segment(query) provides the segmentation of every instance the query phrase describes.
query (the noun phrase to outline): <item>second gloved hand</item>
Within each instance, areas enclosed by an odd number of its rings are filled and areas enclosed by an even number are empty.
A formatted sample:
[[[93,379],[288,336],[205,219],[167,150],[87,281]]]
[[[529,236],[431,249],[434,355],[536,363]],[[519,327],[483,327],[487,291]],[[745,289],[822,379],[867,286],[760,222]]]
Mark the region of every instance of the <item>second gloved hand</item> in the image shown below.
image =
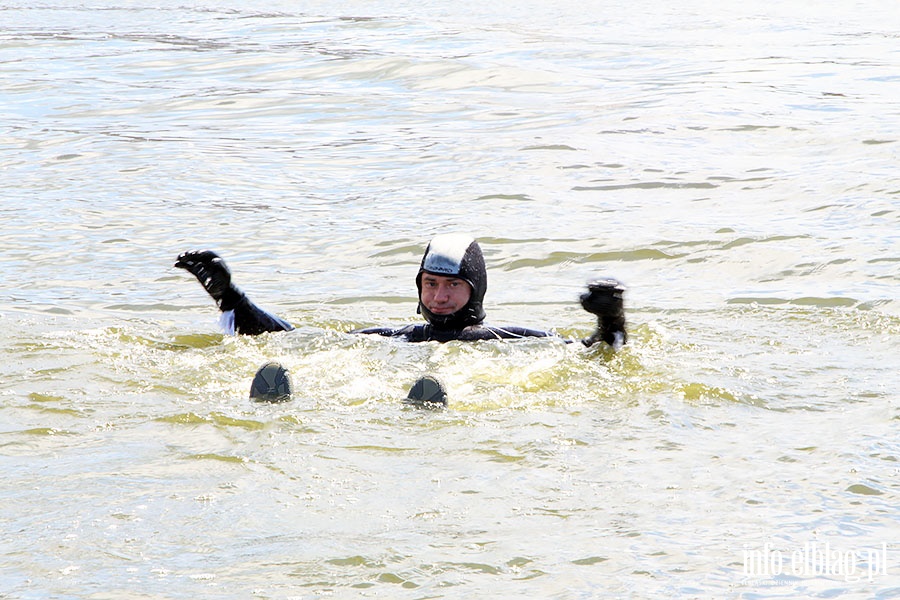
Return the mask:
[[[242,292],[231,283],[231,273],[221,256],[210,250],[192,250],[180,254],[174,266],[186,270],[194,275],[205,289],[216,302],[221,311],[225,311],[233,309],[243,296]]]
[[[603,278],[592,281],[588,284],[588,291],[580,296],[581,305],[587,311],[600,317],[610,317],[622,315],[624,311],[623,295],[626,288],[617,280],[612,278]]]
[[[623,294],[626,288],[617,280],[610,278],[603,278],[592,281],[588,284],[588,291],[580,296],[581,305],[587,311],[597,316],[598,320],[598,327],[592,336],[582,341],[587,347],[602,340],[614,348],[620,348],[627,340]]]

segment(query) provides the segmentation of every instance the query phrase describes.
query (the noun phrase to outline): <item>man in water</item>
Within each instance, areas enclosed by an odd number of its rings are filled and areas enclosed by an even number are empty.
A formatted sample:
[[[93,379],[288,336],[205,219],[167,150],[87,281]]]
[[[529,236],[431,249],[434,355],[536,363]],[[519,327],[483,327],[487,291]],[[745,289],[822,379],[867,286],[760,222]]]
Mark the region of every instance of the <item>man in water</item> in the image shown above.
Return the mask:
[[[463,235],[450,234],[435,237],[426,248],[416,279],[419,296],[418,312],[425,318],[426,323],[395,328],[377,327],[356,330],[350,333],[378,334],[414,342],[428,341],[479,340],[553,336],[550,332],[519,327],[497,327],[484,324],[485,314],[482,304],[487,288],[487,273],[481,248],[475,240]],[[175,266],[193,273],[222,310],[225,329],[232,333],[255,335],[267,332],[290,331],[294,327],[286,321],[261,309],[232,283],[230,271],[222,258],[212,251],[187,251],[179,256]],[[615,348],[621,347],[627,339],[621,284],[612,278],[593,281],[581,298],[583,308],[598,317],[598,328],[592,336],[581,341],[587,346],[602,341]]]
[[[419,300],[418,311],[427,322],[397,328],[377,327],[355,330],[350,333],[373,334],[404,339],[411,342],[433,341],[505,339],[554,336],[551,332],[512,326],[499,327],[484,324],[485,314],[482,304],[487,288],[487,273],[481,248],[475,239],[459,234],[448,234],[435,237],[426,248],[416,279]],[[222,313],[222,322],[229,332],[248,335],[292,330],[293,326],[286,321],[259,308],[231,282],[231,273],[224,261],[214,251],[187,251],[179,256],[175,266],[192,272],[214,300]],[[587,346],[603,342],[618,350],[627,340],[623,300],[624,287],[615,279],[602,279],[591,282],[580,298],[582,307],[597,317],[597,328],[591,336],[581,341]],[[271,377],[283,377],[278,365]]]

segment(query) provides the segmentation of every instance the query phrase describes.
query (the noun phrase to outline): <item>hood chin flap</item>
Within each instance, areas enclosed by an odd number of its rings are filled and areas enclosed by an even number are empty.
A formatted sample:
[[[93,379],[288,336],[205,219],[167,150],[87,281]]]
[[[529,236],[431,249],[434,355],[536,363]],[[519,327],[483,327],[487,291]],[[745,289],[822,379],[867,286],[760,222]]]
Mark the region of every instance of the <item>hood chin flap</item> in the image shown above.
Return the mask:
[[[480,324],[485,319],[485,314],[479,302],[476,306],[471,301],[462,309],[449,315],[437,315],[428,310],[420,301],[418,312],[423,315],[427,322],[437,329],[444,330],[460,330],[468,326]]]

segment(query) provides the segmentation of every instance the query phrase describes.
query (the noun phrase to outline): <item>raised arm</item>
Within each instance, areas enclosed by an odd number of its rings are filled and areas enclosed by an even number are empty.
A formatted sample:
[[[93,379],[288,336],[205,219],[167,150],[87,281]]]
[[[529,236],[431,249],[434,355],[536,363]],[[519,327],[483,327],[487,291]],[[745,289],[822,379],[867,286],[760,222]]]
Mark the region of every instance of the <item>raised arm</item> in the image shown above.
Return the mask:
[[[193,274],[214,300],[220,310],[233,325],[234,333],[249,335],[258,335],[265,332],[288,331],[293,329],[292,325],[280,318],[258,307],[238,288],[232,283],[231,272],[221,257],[211,250],[193,250],[182,253],[174,264],[175,267],[184,269]]]
[[[625,318],[623,296],[625,288],[619,281],[611,278],[605,278],[592,281],[588,285],[588,291],[581,295],[580,300],[582,308],[598,317],[598,329],[588,338],[581,340],[587,347],[602,341],[617,349],[624,345],[627,341],[626,323]]]

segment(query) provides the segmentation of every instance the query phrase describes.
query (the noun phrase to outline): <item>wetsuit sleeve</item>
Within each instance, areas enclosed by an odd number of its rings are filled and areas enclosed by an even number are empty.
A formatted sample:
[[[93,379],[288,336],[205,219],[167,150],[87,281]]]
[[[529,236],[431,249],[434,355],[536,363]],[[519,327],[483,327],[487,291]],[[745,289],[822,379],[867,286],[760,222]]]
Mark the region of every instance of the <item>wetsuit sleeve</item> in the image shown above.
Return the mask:
[[[556,334],[546,331],[514,326],[502,326],[480,325],[466,328],[460,334],[458,339],[465,340],[515,339],[534,337],[555,337]]]
[[[407,341],[424,341],[428,338],[425,333],[425,326],[421,325],[409,325],[398,328],[382,327],[373,327],[354,330],[350,331],[351,334],[361,334],[380,335],[385,337],[402,338]]]
[[[222,259],[214,252],[207,250],[203,251],[188,251],[179,256],[174,266],[188,271],[194,275],[216,303],[223,315],[222,323],[228,332],[249,335],[258,335],[265,332],[288,331],[293,329],[292,325],[280,318],[260,308],[247,298],[245,294],[232,283],[230,270]]]
[[[360,329],[352,330],[348,333],[355,334],[360,334],[379,335],[387,337],[395,337],[401,334],[400,333],[401,329],[385,327],[372,327]]]
[[[597,329],[590,337],[581,340],[584,345],[589,347],[599,342],[604,342],[616,349],[620,348],[627,342],[627,334],[624,327],[614,326],[610,326],[601,322]]]
[[[242,294],[242,297],[233,308],[233,325],[235,333],[246,335],[257,335],[268,332],[290,331],[295,328],[286,321],[260,308]]]

